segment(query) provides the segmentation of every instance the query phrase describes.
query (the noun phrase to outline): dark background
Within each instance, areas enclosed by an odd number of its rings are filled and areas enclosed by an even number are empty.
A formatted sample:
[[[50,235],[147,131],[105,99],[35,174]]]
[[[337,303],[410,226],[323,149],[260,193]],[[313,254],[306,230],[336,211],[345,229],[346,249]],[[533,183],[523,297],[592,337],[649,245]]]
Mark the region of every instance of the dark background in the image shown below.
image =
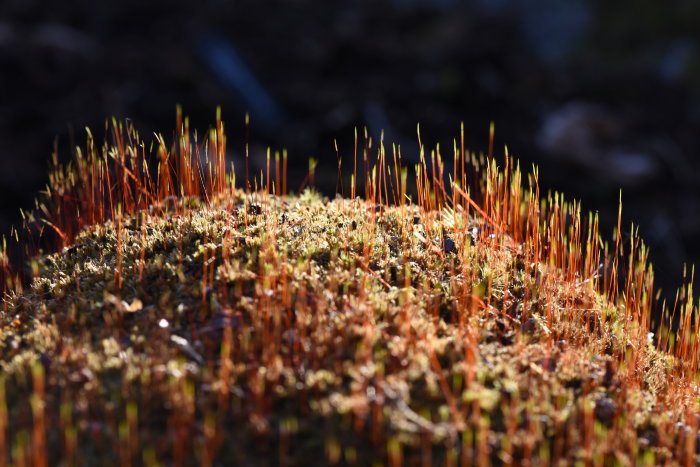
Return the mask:
[[[375,138],[383,127],[387,140],[400,142],[406,159],[417,156],[416,123],[420,122],[424,142],[450,148],[463,120],[469,150],[487,150],[489,121],[496,123],[496,146],[500,155],[504,144],[526,166],[540,165],[541,186],[583,200],[583,209],[600,211],[604,233],[609,236],[616,220],[618,195],[622,187],[625,224],[633,220],[652,250],[658,283],[668,292],[679,286],[683,262],[696,262],[700,254],[700,191],[697,155],[700,141],[700,2],[682,0],[619,2],[599,0],[458,0],[232,1],[95,1],[49,2],[6,0],[0,4],[0,232],[20,223],[19,208],[32,208],[35,195],[47,182],[50,153],[57,140],[61,159],[68,160],[72,144],[84,144],[86,125],[102,140],[106,117],[131,118],[144,137],[156,132],[172,135],[176,104],[181,104],[197,129],[205,130],[214,120],[216,106],[221,104],[228,131],[230,157],[240,162],[244,138],[244,114],[251,111],[253,163],[259,168],[266,147],[288,148],[291,160],[290,188],[300,182],[309,157],[320,159],[316,185],[329,195],[336,187],[335,138],[348,165],[352,151],[353,128],[366,125]]]

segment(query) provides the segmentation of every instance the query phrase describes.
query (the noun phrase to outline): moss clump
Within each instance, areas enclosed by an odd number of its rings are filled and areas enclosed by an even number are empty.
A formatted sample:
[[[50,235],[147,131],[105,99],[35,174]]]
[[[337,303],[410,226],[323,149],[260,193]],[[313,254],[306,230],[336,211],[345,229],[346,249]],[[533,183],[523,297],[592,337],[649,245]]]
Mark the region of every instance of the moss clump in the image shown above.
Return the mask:
[[[641,349],[644,377],[634,389],[624,385],[629,373],[617,359],[624,336],[609,339],[574,322],[583,320],[581,308],[600,310],[599,298],[584,285],[572,286],[557,278],[542,286],[543,265],[522,265],[522,251],[468,236],[446,226],[441,213],[421,213],[410,207],[375,207],[361,200],[324,200],[309,193],[299,197],[247,196],[237,191],[234,201],[156,217],[142,214],[92,227],[79,234],[70,248],[41,258],[41,272],[27,293],[7,299],[0,336],[9,433],[17,434],[10,442],[22,449],[18,434],[32,429],[32,365],[40,365],[44,374],[44,417],[64,424],[63,433],[49,431],[48,454],[53,460],[69,454],[86,462],[139,461],[138,452],[151,452],[158,460],[191,462],[208,457],[235,464],[301,463],[313,458],[363,464],[378,460],[490,459],[494,463],[516,460],[587,459],[591,452],[604,457],[627,456],[619,437],[638,446],[638,458],[622,457],[631,463],[652,454],[657,461],[671,455],[659,447],[660,430],[680,416],[657,408],[666,388],[664,359],[651,348]],[[121,285],[115,276],[118,255],[121,259]],[[445,252],[443,237],[452,239],[454,247]],[[543,314],[544,306],[554,310],[547,319]],[[75,440],[64,439],[70,428]]]
[[[111,181],[84,169],[100,162],[77,163],[78,176],[56,178],[64,191],[46,201],[62,207],[45,212],[86,212],[85,192],[118,195],[124,204],[105,215],[98,205],[88,204],[92,222],[73,217],[48,219],[66,244],[59,252],[37,257],[30,288],[7,291],[0,319],[0,455],[14,465],[60,459],[68,464],[220,464],[229,465],[308,464],[310,459],[333,464],[526,463],[669,464],[698,461],[697,339],[693,333],[679,333],[677,346],[664,336],[655,343],[648,334],[651,281],[642,246],[632,244],[628,278],[618,293],[618,260],[605,255],[593,221],[586,237],[580,227],[579,208],[556,197],[541,204],[536,189],[521,190],[518,170],[499,171],[488,162],[480,208],[463,189],[466,171],[455,172],[452,200],[443,184],[427,176],[425,160],[417,172],[418,203],[382,204],[382,169],[367,177],[367,199],[325,199],[308,190],[299,196],[273,195],[271,188],[255,193],[227,188],[226,179],[215,174],[203,186],[187,185],[188,172],[174,172],[184,192],[174,198],[165,187],[178,186],[161,172],[152,186],[147,174],[121,170],[131,164],[114,150],[115,171],[150,193],[150,206],[125,182],[110,192],[93,188]],[[682,316],[694,324],[692,302]],[[70,225],[84,227],[73,237],[65,233]]]

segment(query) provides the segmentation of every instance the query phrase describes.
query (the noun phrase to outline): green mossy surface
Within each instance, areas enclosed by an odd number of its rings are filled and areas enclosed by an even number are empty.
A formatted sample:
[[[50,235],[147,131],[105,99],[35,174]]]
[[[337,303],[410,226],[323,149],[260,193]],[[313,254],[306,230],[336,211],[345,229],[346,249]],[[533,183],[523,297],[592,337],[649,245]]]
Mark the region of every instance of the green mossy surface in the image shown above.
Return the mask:
[[[20,461],[37,439],[32,427],[45,422],[48,457],[86,465],[125,463],[205,463],[212,458],[222,465],[308,464],[309,459],[352,464],[490,459],[494,463],[590,460],[590,448],[605,464],[674,461],[660,437],[678,437],[681,431],[663,432],[683,418],[666,399],[670,359],[626,337],[634,323],[619,323],[615,309],[594,293],[588,283],[565,283],[560,272],[524,261],[527,246],[477,233],[489,227],[453,212],[422,212],[417,208],[376,206],[360,200],[327,200],[309,191],[296,198],[237,194],[208,204],[172,202],[142,214],[85,229],[65,250],[39,259],[39,274],[28,291],[7,298],[0,326],[0,361],[10,461]],[[631,370],[620,356],[634,352],[639,367]]]

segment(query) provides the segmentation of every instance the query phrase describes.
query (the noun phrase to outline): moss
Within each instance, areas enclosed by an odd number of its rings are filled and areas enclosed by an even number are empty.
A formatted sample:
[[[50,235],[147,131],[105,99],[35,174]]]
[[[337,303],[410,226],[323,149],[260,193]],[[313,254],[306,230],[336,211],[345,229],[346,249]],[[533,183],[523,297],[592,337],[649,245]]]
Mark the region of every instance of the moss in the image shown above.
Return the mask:
[[[606,303],[584,287],[557,280],[541,281],[544,266],[526,267],[519,251],[449,234],[454,240],[446,251],[437,232],[450,231],[440,218],[413,220],[419,213],[412,207],[386,207],[369,217],[370,203],[358,200],[326,200],[309,190],[297,198],[235,194],[237,209],[221,201],[162,216],[142,213],[91,227],[78,235],[70,247],[40,259],[41,271],[26,294],[9,297],[2,319],[1,363],[6,385],[9,433],[26,428],[27,407],[16,402],[35,389],[26,372],[39,360],[46,370],[46,398],[72,401],[63,415],[79,436],[80,455],[86,462],[111,460],[109,446],[121,446],[121,458],[137,459],[129,446],[160,446],[150,453],[161,460],[193,462],[208,453],[225,463],[271,464],[281,458],[296,464],[316,456],[359,464],[389,458],[401,450],[404,461],[429,456],[436,462],[444,461],[454,449],[467,459],[488,455],[494,462],[527,457],[534,463],[557,457],[571,462],[588,458],[585,449],[571,449],[592,441],[600,455],[613,460],[622,446],[609,441],[613,435],[634,439],[646,433],[639,456],[649,456],[658,442],[646,438],[665,427],[652,414],[664,385],[665,360],[650,350],[637,349],[645,366],[641,385],[633,391],[619,392],[624,375],[616,357],[624,332],[612,314],[600,332],[611,337],[602,344],[589,328],[571,324],[588,321],[581,308],[609,314]],[[49,443],[48,452],[54,460],[67,454],[59,435]],[[585,432],[590,413],[603,428]],[[58,404],[46,404],[46,417],[57,417]],[[129,410],[138,413],[136,422],[129,420]],[[611,347],[601,358],[600,345]],[[241,205],[261,207],[246,212]]]
[[[27,216],[30,237],[38,219],[57,235],[62,247],[32,258],[32,282],[26,288],[7,267],[5,244],[0,252],[0,269],[8,285],[0,316],[0,456],[10,463],[121,464],[147,463],[250,465],[329,463],[527,463],[691,463],[693,430],[700,424],[697,402],[698,314],[690,299],[679,314],[686,326],[676,334],[664,333],[657,348],[647,337],[654,277],[635,234],[623,246],[618,232],[613,248],[602,244],[594,215],[583,229],[578,203],[567,204],[558,193],[540,201],[536,170],[529,178],[529,190],[522,189],[519,169],[506,157],[506,170],[498,170],[495,161],[457,150],[449,187],[438,147],[428,160],[417,166],[415,203],[394,174],[406,174],[398,161],[389,168],[382,145],[364,180],[366,199],[326,199],[310,189],[297,196],[282,196],[287,160],[275,165],[275,187],[260,180],[261,190],[253,193],[234,189],[234,177],[225,170],[223,126],[218,119],[200,152],[188,145],[187,124],[178,129],[171,152],[158,139],[158,168],[150,171],[136,131],[114,123],[115,146],[90,144],[71,167],[56,167],[36,214]],[[483,169],[474,199],[469,193],[471,170]],[[631,249],[625,276],[621,252]]]

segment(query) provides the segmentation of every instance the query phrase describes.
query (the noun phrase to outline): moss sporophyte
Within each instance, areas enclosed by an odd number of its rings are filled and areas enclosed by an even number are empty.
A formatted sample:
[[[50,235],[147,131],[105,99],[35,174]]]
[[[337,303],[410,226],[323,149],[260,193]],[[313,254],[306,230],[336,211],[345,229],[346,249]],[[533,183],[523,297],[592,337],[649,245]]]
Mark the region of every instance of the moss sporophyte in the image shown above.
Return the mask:
[[[57,164],[33,214],[25,214],[26,268],[11,269],[6,242],[1,259],[4,283],[0,332],[0,465],[112,465],[423,464],[499,464],[688,465],[700,462],[699,321],[691,286],[684,287],[673,310],[661,312],[667,324],[673,316],[680,324],[674,333],[669,325],[650,335],[650,316],[655,306],[653,272],[635,229],[625,236],[619,224],[610,244],[601,240],[597,215],[581,215],[581,205],[555,193],[541,196],[536,169],[525,177],[512,157],[467,153],[461,136],[454,144],[449,164],[439,148],[427,152],[419,137],[420,159],[411,185],[398,148],[360,137],[351,156],[350,198],[325,199],[309,188],[297,195],[287,193],[287,153],[269,160],[265,174],[238,184],[225,156],[225,138],[220,117],[201,143],[191,136],[188,121],[179,115],[174,140],[145,144],[131,126],[113,121],[108,143],[97,145],[91,135],[68,167]]]

